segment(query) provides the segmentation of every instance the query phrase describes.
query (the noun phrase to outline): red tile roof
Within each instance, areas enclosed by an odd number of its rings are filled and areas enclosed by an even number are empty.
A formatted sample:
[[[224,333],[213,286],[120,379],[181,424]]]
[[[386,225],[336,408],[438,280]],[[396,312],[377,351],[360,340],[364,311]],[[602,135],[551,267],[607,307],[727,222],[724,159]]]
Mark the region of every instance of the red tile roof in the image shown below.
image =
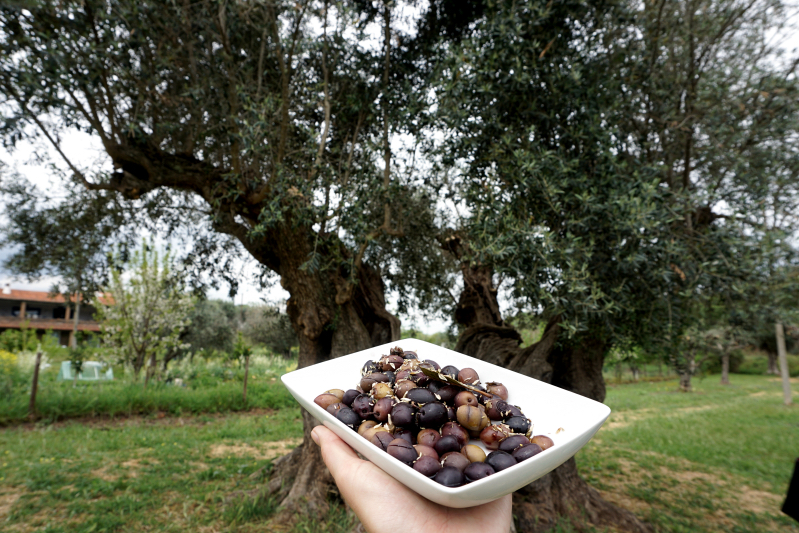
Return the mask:
[[[48,292],[40,291],[34,291],[11,289],[0,289],[0,300],[14,300],[30,302],[65,303],[66,301],[62,294],[52,295]],[[108,293],[100,297],[100,302],[106,304],[113,303],[113,300]],[[10,291],[10,293],[5,293]]]

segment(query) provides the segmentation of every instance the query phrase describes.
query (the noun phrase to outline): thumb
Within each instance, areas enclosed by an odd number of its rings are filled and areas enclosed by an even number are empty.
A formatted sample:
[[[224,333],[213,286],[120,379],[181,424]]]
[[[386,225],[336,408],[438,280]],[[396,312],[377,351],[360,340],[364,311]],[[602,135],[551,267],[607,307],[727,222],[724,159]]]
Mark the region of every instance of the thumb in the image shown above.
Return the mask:
[[[355,451],[334,433],[326,427],[320,425],[315,427],[311,433],[312,439],[320,446],[322,458],[335,479],[337,479],[348,470],[352,468],[352,461],[361,461]]]

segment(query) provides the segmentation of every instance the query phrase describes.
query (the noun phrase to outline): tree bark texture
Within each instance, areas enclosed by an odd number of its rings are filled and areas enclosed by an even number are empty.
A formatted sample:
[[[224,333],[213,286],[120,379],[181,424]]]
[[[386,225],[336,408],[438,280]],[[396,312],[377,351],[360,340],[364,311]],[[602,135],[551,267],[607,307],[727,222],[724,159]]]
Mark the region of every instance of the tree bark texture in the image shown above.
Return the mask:
[[[98,186],[87,184],[88,188],[112,188],[133,199],[157,188],[170,188],[192,193],[203,199],[213,211],[214,230],[235,237],[255,259],[280,276],[282,285],[290,294],[286,310],[299,341],[299,368],[398,339],[400,335],[400,320],[386,310],[383,281],[379,273],[366,262],[353,272],[348,269],[353,254],[335,234],[318,234],[309,224],[293,220],[289,209],[283,220],[252,237],[251,229],[257,226],[260,215],[271,199],[268,188],[253,188],[243,179],[240,195],[229,195],[223,184],[228,171],[186,154],[169,154],[144,140],[126,139],[124,144],[107,143],[105,148],[118,170],[109,184]],[[304,436],[303,444],[275,463],[268,486],[271,493],[278,496],[283,507],[277,521],[291,520],[295,514],[320,515],[328,509],[327,495],[336,489],[309,434],[316,422],[309,414],[303,413]],[[335,266],[317,270],[303,267],[311,253],[334,259]],[[295,197],[286,202],[307,202],[307,199]]]
[[[721,384],[729,384],[729,369],[730,357],[728,353],[724,353],[721,358],[722,362]]]
[[[779,371],[778,369],[777,362],[778,354],[771,351],[767,351],[767,356],[768,362],[766,374],[769,375],[779,375]]]
[[[464,328],[455,347],[457,351],[555,385],[601,402],[605,397],[605,387],[602,375],[602,368],[606,346],[602,340],[587,338],[575,346],[566,346],[560,343],[562,331],[557,318],[549,321],[540,342],[520,349],[521,337],[515,329],[505,324],[500,315],[490,267],[462,264],[464,285],[455,318]],[[513,506],[517,531],[527,533],[537,533],[555,530],[560,519],[567,517],[576,525],[610,526],[622,531],[648,532],[652,529],[630,512],[606,501],[579,476],[575,459],[572,458],[549,474],[514,493]]]

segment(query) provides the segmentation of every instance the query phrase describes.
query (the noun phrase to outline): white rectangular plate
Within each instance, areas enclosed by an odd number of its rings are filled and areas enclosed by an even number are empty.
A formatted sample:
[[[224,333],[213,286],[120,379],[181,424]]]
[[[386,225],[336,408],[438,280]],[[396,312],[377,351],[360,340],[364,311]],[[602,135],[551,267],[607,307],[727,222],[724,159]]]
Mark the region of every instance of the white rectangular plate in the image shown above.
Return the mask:
[[[354,449],[400,482],[431,501],[453,508],[465,508],[489,502],[515,491],[546,474],[570,458],[590,440],[609,416],[611,410],[606,405],[492,364],[416,339],[404,339],[297,370],[282,376],[282,381],[301,405]],[[430,359],[442,366],[453,365],[460,369],[469,368],[476,370],[482,383],[493,381],[503,383],[509,391],[509,403],[519,406],[523,412],[533,422],[533,435],[548,435],[555,443],[553,447],[519,464],[475,482],[456,488],[447,488],[424,476],[376,447],[313,402],[315,397],[330,389],[352,390],[359,382],[361,368],[367,360],[377,360],[395,346],[417,352],[419,359]],[[480,444],[479,440],[472,439],[472,444]]]

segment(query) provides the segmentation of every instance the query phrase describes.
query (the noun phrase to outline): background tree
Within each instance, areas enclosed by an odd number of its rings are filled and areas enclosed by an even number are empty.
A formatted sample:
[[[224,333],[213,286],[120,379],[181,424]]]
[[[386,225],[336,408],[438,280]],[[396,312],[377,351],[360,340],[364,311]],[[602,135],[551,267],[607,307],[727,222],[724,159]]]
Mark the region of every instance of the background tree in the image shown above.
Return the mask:
[[[241,331],[247,339],[254,343],[263,345],[273,352],[288,358],[291,354],[291,349],[297,346],[297,336],[293,330],[288,316],[275,307],[266,305],[260,306],[249,306],[242,310]]]
[[[0,183],[0,193],[6,198],[5,213],[7,219],[0,244],[13,252],[4,262],[4,267],[14,274],[23,276],[32,281],[48,275],[57,279],[50,292],[63,296],[68,305],[72,303],[73,322],[72,349],[76,347],[81,304],[88,303],[107,279],[106,256],[113,242],[120,244],[129,243],[135,232],[123,237],[117,233],[125,218],[125,211],[117,201],[116,195],[106,193],[96,194],[74,186],[67,202],[35,188],[17,175],[5,175]]]
[[[193,305],[193,298],[182,290],[172,270],[169,252],[162,255],[151,245],[144,242],[141,248],[135,251],[130,262],[130,269],[124,274],[118,269],[112,270],[111,278],[102,298],[95,298],[94,303],[97,309],[105,348],[119,361],[132,367],[137,379],[142,368],[147,365],[144,387],[157,371],[157,365],[170,351],[181,348],[180,335],[189,323],[188,317]]]
[[[231,353],[234,345],[235,332],[238,326],[236,305],[230,301],[199,299],[191,310],[188,317],[190,322],[181,338],[181,342],[187,345],[186,350],[193,355],[202,350],[210,352],[214,350],[221,353]]]

